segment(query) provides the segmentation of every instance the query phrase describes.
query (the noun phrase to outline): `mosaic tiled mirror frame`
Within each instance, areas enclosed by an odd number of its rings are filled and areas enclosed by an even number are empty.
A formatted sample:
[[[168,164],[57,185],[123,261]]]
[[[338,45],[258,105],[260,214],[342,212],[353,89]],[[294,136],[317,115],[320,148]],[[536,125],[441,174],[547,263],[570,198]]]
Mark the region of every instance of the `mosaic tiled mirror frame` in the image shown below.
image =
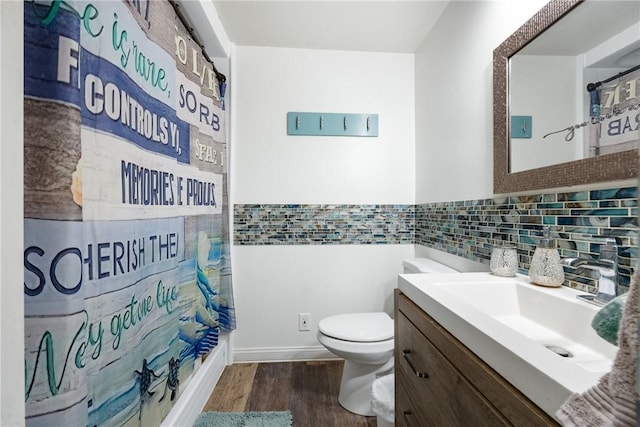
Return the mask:
[[[533,39],[573,9],[581,4],[584,0],[552,0],[493,51],[494,149],[494,194],[506,194],[534,190],[564,187],[635,178],[638,170],[638,159],[637,152],[633,150],[595,157],[513,173],[509,173],[509,141],[508,68],[509,58]]]

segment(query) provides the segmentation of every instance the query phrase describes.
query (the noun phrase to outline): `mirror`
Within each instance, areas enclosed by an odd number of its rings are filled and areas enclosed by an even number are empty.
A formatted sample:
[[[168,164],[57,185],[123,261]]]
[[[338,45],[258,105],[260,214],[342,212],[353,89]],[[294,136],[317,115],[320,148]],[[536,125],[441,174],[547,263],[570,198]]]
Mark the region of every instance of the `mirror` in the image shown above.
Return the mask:
[[[640,70],[627,72],[640,64],[640,5],[634,1],[552,0],[494,51],[494,193],[501,194],[562,187],[633,178],[637,175],[637,154],[633,147],[637,144],[640,113]],[[591,102],[592,94],[586,90],[587,83],[600,83],[594,92],[600,95],[599,102]],[[622,126],[624,141],[602,137],[616,132],[615,126]],[[596,104],[599,114],[591,118],[591,111]]]

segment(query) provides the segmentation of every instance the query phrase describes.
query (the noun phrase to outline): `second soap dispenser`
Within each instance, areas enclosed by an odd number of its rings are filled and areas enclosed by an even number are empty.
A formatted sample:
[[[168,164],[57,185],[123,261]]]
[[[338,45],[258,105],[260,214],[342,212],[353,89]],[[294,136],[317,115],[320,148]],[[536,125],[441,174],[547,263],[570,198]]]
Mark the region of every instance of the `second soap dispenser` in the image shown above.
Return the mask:
[[[550,238],[550,231],[549,227],[544,227],[543,237],[535,251],[530,265],[529,276],[532,282],[538,285],[550,287],[558,287],[562,285],[564,281],[564,271],[560,261],[560,257],[555,245],[554,240]]]

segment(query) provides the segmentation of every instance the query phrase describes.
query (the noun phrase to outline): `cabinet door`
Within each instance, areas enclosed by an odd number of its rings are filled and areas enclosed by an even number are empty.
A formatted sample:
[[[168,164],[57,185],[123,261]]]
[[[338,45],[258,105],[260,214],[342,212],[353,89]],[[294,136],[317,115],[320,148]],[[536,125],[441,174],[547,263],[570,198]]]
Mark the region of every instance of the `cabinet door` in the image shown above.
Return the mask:
[[[412,406],[411,417],[419,422],[416,426],[458,426],[493,427],[510,425],[502,416],[448,360],[433,345],[411,322],[402,312],[397,314],[398,329],[398,338],[396,374],[399,378],[400,388],[404,387]]]
[[[416,385],[410,387],[405,384],[409,401],[416,402],[413,409],[436,404],[436,409],[428,408],[426,417],[444,411],[438,422],[444,422],[443,426],[470,425],[501,425],[506,424],[521,427],[539,427],[560,426],[557,422],[533,403],[524,395],[409,299],[396,289],[395,307],[396,319],[395,325],[396,349],[395,355],[396,369],[396,388],[400,380]],[[431,377],[438,373],[438,381],[426,382],[416,382],[416,377],[402,353],[403,348],[413,351],[408,356],[417,372],[425,371]],[[502,421],[491,424],[497,413]],[[433,420],[420,426],[437,425]],[[397,373],[403,370],[406,379]],[[413,356],[427,358],[424,361]],[[447,420],[446,416],[454,416]],[[426,341],[424,345],[419,343]]]

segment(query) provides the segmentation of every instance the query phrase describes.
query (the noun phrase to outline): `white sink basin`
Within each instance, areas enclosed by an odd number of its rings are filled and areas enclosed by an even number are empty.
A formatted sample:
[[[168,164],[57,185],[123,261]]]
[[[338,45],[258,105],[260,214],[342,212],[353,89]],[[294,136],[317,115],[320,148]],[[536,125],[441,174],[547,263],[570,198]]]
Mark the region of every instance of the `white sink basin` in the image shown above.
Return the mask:
[[[575,298],[585,293],[564,287],[546,288],[531,284],[526,276],[503,278],[487,273],[461,273],[457,274],[404,274],[399,277],[398,287],[407,296],[552,417],[571,393],[581,392],[596,384],[599,378],[611,369],[617,348],[598,336],[590,325],[592,318],[600,308]],[[572,357],[564,357],[549,349],[552,345],[570,353]]]

